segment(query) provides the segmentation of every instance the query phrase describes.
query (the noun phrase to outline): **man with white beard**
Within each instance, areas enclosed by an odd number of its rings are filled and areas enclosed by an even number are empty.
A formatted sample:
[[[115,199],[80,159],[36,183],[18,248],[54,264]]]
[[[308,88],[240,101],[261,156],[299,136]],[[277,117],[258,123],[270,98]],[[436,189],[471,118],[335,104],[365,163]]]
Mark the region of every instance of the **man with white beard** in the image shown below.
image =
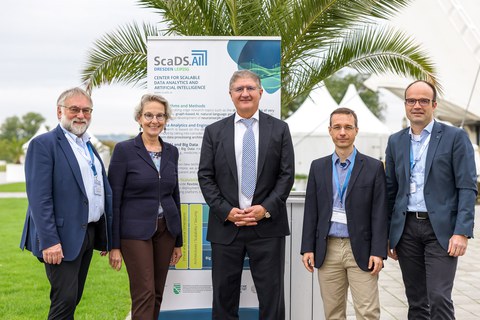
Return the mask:
[[[50,293],[51,304],[48,319],[73,319],[76,307],[81,299],[90,263],[94,249],[99,250],[103,256],[111,248],[112,195],[103,164],[97,152],[89,141],[90,137],[86,132],[91,120],[93,104],[89,94],[80,88],[73,88],[62,93],[57,101],[57,116],[60,123],[56,128],[35,138],[30,142],[27,152],[25,166],[26,185],[28,200],[28,207],[20,247],[31,251],[45,266],[46,274],[51,286]]]

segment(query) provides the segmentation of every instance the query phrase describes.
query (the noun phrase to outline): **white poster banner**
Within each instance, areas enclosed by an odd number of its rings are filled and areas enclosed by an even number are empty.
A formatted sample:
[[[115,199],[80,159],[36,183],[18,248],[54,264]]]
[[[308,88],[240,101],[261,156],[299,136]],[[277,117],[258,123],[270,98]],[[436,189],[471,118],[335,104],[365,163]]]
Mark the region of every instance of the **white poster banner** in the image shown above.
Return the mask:
[[[261,110],[276,117],[280,117],[280,37],[149,37],[147,45],[148,53],[147,67],[149,92],[162,95],[169,101],[174,116],[168,123],[162,137],[166,141],[178,147],[180,153],[179,166],[179,183],[182,205],[182,221],[184,245],[182,249],[183,256],[180,262],[169,271],[166,284],[160,319],[211,319],[212,290],[211,285],[211,263],[210,244],[205,240],[209,209],[204,200],[199,187],[197,177],[198,164],[204,129],[207,125],[233,114],[235,109],[229,95],[229,83],[232,73],[237,70],[247,69],[256,73],[260,76],[264,90],[260,104]],[[258,301],[250,272],[244,272],[241,287],[241,319],[258,319]],[[245,262],[245,269],[248,270],[248,256]]]

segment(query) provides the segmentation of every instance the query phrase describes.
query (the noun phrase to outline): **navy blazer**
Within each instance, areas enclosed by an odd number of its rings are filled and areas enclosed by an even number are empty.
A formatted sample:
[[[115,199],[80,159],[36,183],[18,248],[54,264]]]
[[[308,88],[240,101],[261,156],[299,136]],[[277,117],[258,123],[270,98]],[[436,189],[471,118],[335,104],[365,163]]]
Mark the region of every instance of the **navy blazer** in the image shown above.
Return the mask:
[[[235,238],[239,228],[226,219],[233,206],[239,208],[238,189],[238,179],[235,154],[234,133],[234,114],[206,127],[203,139],[199,164],[198,175],[199,184],[206,202],[210,208],[207,236],[207,240],[215,243],[230,244]],[[288,126],[285,122],[259,111],[259,148],[257,172],[257,184],[252,201],[252,205],[260,204],[270,212],[272,218],[259,220],[258,225],[252,227],[260,237],[281,237],[289,234],[289,228],[286,207],[286,201],[294,181],[294,150]]]
[[[369,256],[387,257],[387,243],[388,221],[385,174],[382,162],[357,152],[351,176],[347,188],[345,198],[345,207],[347,218],[347,225],[353,254],[357,264],[362,270],[368,271]],[[327,251],[328,234],[330,229],[333,208],[332,155],[312,161],[306,191],[302,237],[301,254],[308,252],[314,252],[315,267],[320,268],[324,262]]]
[[[71,261],[77,258],[84,241],[88,223],[88,214],[89,204],[77,159],[61,127],[59,126],[47,133],[38,136],[30,142],[27,152],[25,165],[26,185],[28,201],[28,207],[20,247],[31,251],[35,256],[42,258],[43,250],[61,242],[64,257],[63,261]],[[111,250],[112,202],[112,193],[102,161],[96,150],[91,146],[102,167],[105,201],[105,212],[97,226],[95,249],[105,251]]]
[[[425,167],[424,198],[434,232],[441,246],[447,251],[449,240],[453,234],[473,237],[475,205],[477,190],[473,147],[465,131],[461,129],[443,124],[435,121],[432,131],[427,153]],[[405,223],[408,201],[410,177],[410,142],[409,127],[392,135],[389,139],[386,151],[386,172],[390,221],[390,247],[395,248],[403,233]]]
[[[143,143],[140,132],[135,138],[118,143],[115,147],[110,163],[108,176],[113,192],[113,248],[120,248],[120,239],[129,239],[146,240],[151,238],[156,230],[157,224],[159,203],[161,203],[168,230],[172,236],[176,238],[175,247],[181,247],[183,243],[182,239],[180,207],[180,198],[178,180],[178,163],[179,153],[176,147],[159,139],[162,146],[162,151],[160,173],[158,171]]]

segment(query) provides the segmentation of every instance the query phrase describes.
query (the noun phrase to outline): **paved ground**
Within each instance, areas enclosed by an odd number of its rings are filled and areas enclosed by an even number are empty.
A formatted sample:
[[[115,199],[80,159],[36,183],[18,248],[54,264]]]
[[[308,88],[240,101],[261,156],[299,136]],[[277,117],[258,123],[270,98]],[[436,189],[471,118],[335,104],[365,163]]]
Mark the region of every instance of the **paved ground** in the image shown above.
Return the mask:
[[[0,192],[0,198],[26,198],[26,193],[22,192]]]
[[[453,298],[456,314],[456,318],[460,320],[475,320],[480,319],[480,270],[479,266],[480,258],[480,221],[480,206],[476,206],[476,214],[475,239],[469,240],[469,243],[466,255],[459,258],[459,260],[453,294]],[[381,320],[402,320],[407,319],[407,304],[400,269],[398,263],[392,259],[388,259],[385,267],[380,276],[379,284],[380,288]],[[351,299],[349,299],[348,311],[347,316],[348,320],[355,320],[355,315]]]

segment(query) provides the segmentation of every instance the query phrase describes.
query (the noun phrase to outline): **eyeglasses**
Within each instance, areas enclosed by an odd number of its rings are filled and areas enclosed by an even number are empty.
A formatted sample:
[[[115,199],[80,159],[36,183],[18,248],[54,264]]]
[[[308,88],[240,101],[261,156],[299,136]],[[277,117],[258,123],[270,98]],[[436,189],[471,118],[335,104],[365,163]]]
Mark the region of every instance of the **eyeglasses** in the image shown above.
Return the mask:
[[[424,98],[419,99],[409,98],[407,99],[405,99],[405,104],[409,106],[416,106],[414,105],[418,102],[420,106],[425,107],[429,105],[432,100]]]
[[[258,89],[257,87],[253,86],[243,86],[241,87],[237,87],[232,89],[233,92],[238,93],[243,93],[245,89],[248,93],[250,93]]]
[[[155,115],[149,112],[143,114],[145,120],[149,121],[153,121],[154,117],[155,119],[156,117],[157,121],[162,121],[166,119],[166,114],[162,113],[159,113]]]
[[[342,131],[340,130],[344,129],[344,131],[349,132],[353,131],[356,128],[353,126],[344,126],[344,127],[337,125],[334,126],[330,128],[335,131]]]
[[[81,108],[77,106],[60,106],[68,109],[71,113],[75,114],[79,114],[81,112],[85,115],[90,115],[93,111],[93,109],[91,108]]]

